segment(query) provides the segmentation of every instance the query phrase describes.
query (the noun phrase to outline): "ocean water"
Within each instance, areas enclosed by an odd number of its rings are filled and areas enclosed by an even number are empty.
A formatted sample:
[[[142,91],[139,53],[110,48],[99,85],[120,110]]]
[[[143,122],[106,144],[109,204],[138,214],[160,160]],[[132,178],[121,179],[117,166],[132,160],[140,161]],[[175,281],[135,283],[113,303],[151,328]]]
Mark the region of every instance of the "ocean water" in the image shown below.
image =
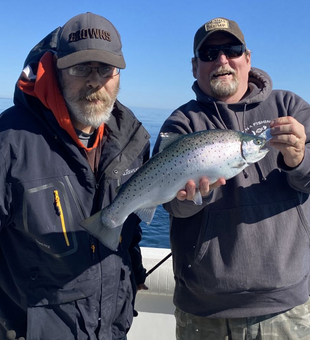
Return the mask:
[[[158,206],[150,226],[143,222],[141,224],[143,232],[142,240],[140,244],[141,246],[157,248],[170,248],[169,235],[169,222],[168,213],[160,206]],[[130,108],[147,129],[151,136],[150,143],[151,141],[151,152],[155,142],[161,126],[166,118],[171,114],[171,110],[130,107]],[[12,99],[0,98],[0,113],[13,104]]]
[[[142,240],[140,244],[143,246],[157,248],[170,248],[169,233],[169,220],[168,213],[161,207],[163,206],[158,206],[155,213],[154,217],[149,226],[142,221],[141,225],[143,232]],[[137,117],[143,124],[148,131],[151,136],[150,140],[151,146],[151,151],[152,151],[158,135],[161,126],[167,117],[171,114],[171,110],[162,109],[140,108],[136,108],[130,107]]]

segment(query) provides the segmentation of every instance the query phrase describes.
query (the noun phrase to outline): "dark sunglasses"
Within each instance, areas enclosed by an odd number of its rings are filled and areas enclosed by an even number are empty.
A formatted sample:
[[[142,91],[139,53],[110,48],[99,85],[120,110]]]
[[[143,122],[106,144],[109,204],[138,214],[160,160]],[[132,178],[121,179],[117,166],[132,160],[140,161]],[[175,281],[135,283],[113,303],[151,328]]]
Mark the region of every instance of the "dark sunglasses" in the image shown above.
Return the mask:
[[[245,52],[246,48],[244,44],[240,44],[242,45],[221,45],[207,46],[202,49],[203,50],[196,51],[196,57],[198,57],[201,61],[208,62],[213,61],[217,59],[220,51],[222,51],[227,58],[231,59],[239,57]]]

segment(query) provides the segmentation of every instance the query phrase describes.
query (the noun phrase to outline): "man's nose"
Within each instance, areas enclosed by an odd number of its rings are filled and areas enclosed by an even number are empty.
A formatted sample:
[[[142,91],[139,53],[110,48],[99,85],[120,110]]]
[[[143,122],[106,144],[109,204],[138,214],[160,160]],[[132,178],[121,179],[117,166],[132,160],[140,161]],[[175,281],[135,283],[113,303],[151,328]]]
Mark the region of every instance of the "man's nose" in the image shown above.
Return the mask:
[[[219,63],[224,64],[228,63],[228,59],[224,53],[223,51],[219,51],[219,54],[217,60]]]
[[[92,69],[92,71],[87,77],[86,81],[86,85],[90,88],[101,88],[107,81],[107,79],[100,76],[98,69]]]

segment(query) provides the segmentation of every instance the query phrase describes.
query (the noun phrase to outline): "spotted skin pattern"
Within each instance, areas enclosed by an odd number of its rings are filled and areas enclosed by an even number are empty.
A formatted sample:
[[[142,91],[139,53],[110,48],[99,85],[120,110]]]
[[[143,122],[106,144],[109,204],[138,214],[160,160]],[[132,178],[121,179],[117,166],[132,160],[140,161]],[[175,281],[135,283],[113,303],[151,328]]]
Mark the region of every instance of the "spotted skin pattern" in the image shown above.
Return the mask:
[[[197,183],[202,176],[207,176],[209,180],[212,184],[221,177],[228,179],[233,177],[239,173],[250,164],[243,156],[244,153],[252,156],[251,163],[259,160],[265,156],[266,151],[260,149],[264,144],[265,140],[261,138],[230,130],[210,130],[184,135],[161,152],[150,159],[121,189],[117,197],[110,207],[110,211],[116,211],[118,216],[120,212],[129,211],[133,212],[140,208],[154,207],[172,200],[180,189],[184,188],[189,179],[194,179]]]
[[[266,142],[265,138],[230,130],[207,130],[185,135],[177,135],[177,140],[175,134],[165,134],[162,143],[168,145],[160,152],[154,156],[137,171],[120,189],[116,198],[111,204],[100,212],[98,216],[82,222],[82,226],[108,246],[111,247],[110,242],[102,232],[102,228],[116,228],[122,225],[128,216],[134,212],[145,222],[151,222],[156,206],[170,201],[175,198],[178,191],[184,188],[188,180],[193,180],[198,184],[201,177],[206,176],[212,184],[222,177],[228,179],[235,176],[252,163],[259,161],[266,155],[269,149],[262,149]],[[118,245],[116,239],[112,247]]]

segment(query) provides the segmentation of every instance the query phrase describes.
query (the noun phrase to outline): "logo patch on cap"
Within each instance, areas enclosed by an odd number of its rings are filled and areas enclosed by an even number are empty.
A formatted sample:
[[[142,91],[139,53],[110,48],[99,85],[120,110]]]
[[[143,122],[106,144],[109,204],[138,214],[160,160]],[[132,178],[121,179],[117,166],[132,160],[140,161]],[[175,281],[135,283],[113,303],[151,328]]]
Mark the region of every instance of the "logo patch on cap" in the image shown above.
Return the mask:
[[[87,38],[94,39],[102,39],[107,41],[111,41],[111,36],[110,32],[101,29],[89,28],[87,29],[81,29],[75,32],[70,33],[69,36],[69,42],[73,42],[78,41],[84,39],[89,39]]]
[[[229,21],[225,19],[221,18],[217,18],[210,21],[205,24],[205,30],[208,31],[216,29],[229,29]]]
[[[122,46],[119,33],[110,21],[103,17],[89,12],[80,14],[68,20],[59,32],[56,51],[58,56],[57,62],[57,66],[59,69],[63,69],[87,62],[96,62],[110,65],[122,69],[126,67],[122,51]]]

